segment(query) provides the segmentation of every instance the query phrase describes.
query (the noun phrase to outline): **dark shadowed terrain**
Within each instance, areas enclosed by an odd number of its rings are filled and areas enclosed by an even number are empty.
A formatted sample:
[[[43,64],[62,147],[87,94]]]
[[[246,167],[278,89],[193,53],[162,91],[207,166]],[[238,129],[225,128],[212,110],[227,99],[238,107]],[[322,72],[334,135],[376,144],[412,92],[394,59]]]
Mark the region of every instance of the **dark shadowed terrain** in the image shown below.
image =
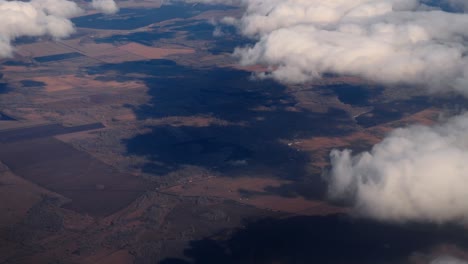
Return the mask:
[[[28,38],[17,40],[14,58],[0,59],[0,201],[0,263],[149,263],[172,264],[353,263],[430,263],[434,255],[449,253],[463,258],[468,240],[464,229],[448,225],[389,224],[351,218],[346,204],[331,203],[326,197],[327,183],[324,174],[329,168],[329,154],[332,149],[368,150],[394,128],[410,124],[432,124],[442,114],[458,113],[466,104],[466,100],[450,95],[436,100],[416,88],[409,95],[406,87],[386,87],[353,77],[328,75],[319,80],[301,85],[285,85],[269,79],[256,79],[254,73],[267,70],[262,64],[242,68],[231,54],[236,47],[250,45],[255,41],[241,36],[234,27],[217,23],[224,16],[239,16],[242,10],[232,6],[176,3],[162,6],[156,1],[122,1],[120,13],[109,15],[89,12],[73,19],[78,31],[68,39]]]

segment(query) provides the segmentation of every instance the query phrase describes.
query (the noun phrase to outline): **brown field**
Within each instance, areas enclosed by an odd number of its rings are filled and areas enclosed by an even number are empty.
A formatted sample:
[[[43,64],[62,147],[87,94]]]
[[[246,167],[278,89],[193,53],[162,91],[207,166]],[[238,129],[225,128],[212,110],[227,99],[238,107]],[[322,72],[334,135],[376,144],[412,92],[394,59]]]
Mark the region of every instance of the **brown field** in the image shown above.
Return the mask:
[[[271,187],[278,187],[282,185],[291,183],[290,181],[268,178],[254,178],[250,177],[240,178],[211,177],[207,179],[195,181],[190,181],[186,184],[174,186],[163,191],[165,192],[185,196],[206,196],[219,197],[225,199],[230,199],[245,204],[251,205],[258,208],[295,214],[320,215],[339,213],[344,212],[343,208],[333,206],[321,201],[308,200],[302,197],[284,197],[266,192],[264,188]],[[241,192],[252,192],[253,195],[244,196]]]
[[[32,127],[25,127],[14,129],[8,129],[0,130],[0,143],[7,143],[21,141],[30,140],[38,138],[51,137],[57,135],[76,132],[85,131],[95,130],[104,128],[103,124],[99,123],[87,124],[79,126],[65,126],[58,124],[53,123],[51,124],[43,124]]]
[[[393,127],[396,125],[401,126],[415,124],[427,125],[431,125],[435,124],[437,119],[438,115],[442,112],[441,109],[431,108],[429,108],[404,118],[398,121],[391,123],[390,126]]]
[[[129,52],[121,49],[117,49],[110,51],[100,55],[96,55],[94,58],[102,62],[109,63],[120,63],[130,61],[134,61],[143,60],[146,58],[145,57],[135,54]]]
[[[35,114],[34,118],[30,118],[33,120],[29,121],[0,121],[0,131],[5,130],[11,129],[15,129],[31,127],[48,124],[50,122],[48,122],[44,120],[40,120]]]
[[[242,9],[231,9],[227,11],[209,11],[188,19],[173,19],[157,23],[158,31],[175,30],[173,37],[160,39],[154,47],[131,42],[94,43],[99,38],[156,30],[155,24],[132,30],[108,30],[80,28],[68,39],[53,41],[46,39],[17,47],[17,58],[4,59],[0,62],[20,60],[25,66],[0,66],[2,81],[10,86],[0,96],[0,111],[21,121],[0,121],[0,263],[158,263],[167,258],[186,258],[190,264],[204,261],[191,259],[190,253],[198,254],[197,242],[207,239],[228,239],[233,231],[245,229],[249,222],[264,218],[281,219],[293,216],[318,216],[347,213],[349,209],[322,201],[316,190],[323,187],[320,177],[323,168],[329,166],[329,151],[334,148],[349,148],[362,151],[381,141],[392,129],[410,124],[432,124],[440,109],[427,109],[395,121],[367,128],[358,124],[356,116],[374,112],[375,98],[370,98],[369,104],[345,104],[334,90],[327,90],[327,85],[352,84],[374,89],[376,85],[356,77],[327,77],[302,85],[291,85],[257,94],[255,89],[244,96],[220,90],[215,97],[206,98],[207,92],[195,85],[211,85],[218,90],[217,83],[194,81],[194,91],[173,95],[149,79],[165,77],[146,71],[125,73],[126,67],[107,67],[102,64],[166,58],[183,67],[206,71],[232,68],[256,73],[272,70],[261,65],[240,66],[228,52],[212,54],[208,48],[216,39],[197,40],[178,30],[173,22],[206,22],[226,16],[240,16]],[[174,144],[164,141],[153,148],[164,147],[166,143],[188,150],[189,155],[205,155],[209,158],[221,156],[230,151],[230,145],[210,154],[210,144],[189,142],[205,135],[216,137],[213,142],[232,142],[253,152],[252,159],[259,159],[259,165],[239,166],[214,166],[207,162],[179,161],[176,156],[172,165],[171,155],[151,149],[161,128],[168,129],[172,136],[183,143],[188,139],[189,144]],[[402,100],[410,104],[412,97],[426,94],[393,87],[383,91],[381,97],[385,103]],[[161,0],[125,0],[118,3],[121,8],[147,7],[155,8],[161,5]],[[79,51],[84,57],[40,63],[31,58]],[[265,143],[274,145],[271,158],[281,160],[279,165],[262,161],[268,158],[262,140],[256,141],[257,132],[269,133],[270,129],[273,135],[266,135]],[[217,107],[225,101],[228,106],[238,104],[241,116],[231,119],[229,111]],[[68,127],[95,123],[105,125],[77,131]],[[150,171],[153,164],[168,167],[162,174]],[[79,0],[87,15],[97,13],[89,9],[89,2]],[[52,196],[54,203],[33,211]],[[326,115],[338,109],[340,121]],[[418,258],[414,264],[429,263],[431,258]],[[181,101],[178,96],[192,96],[194,100]],[[442,248],[438,252],[458,252],[452,248]],[[36,81],[45,83],[27,85],[24,81]],[[279,179],[290,172],[292,180]],[[315,134],[315,127],[302,126],[308,122],[319,128]],[[228,129],[240,130],[240,138]],[[274,123],[276,112],[280,122]],[[189,148],[203,149],[200,153]],[[256,155],[258,150],[266,156]],[[174,89],[179,88],[175,80]],[[57,229],[49,230],[54,224]]]
[[[4,122],[0,124],[0,129],[12,129],[16,128],[29,127],[43,124],[50,123],[50,122],[43,118],[41,114],[37,112],[37,109],[29,107],[19,107],[15,109],[14,116],[20,121],[10,121]]]
[[[435,123],[434,118],[441,110],[433,109],[426,109],[415,114],[404,118],[400,120],[369,128],[363,131],[359,131],[348,136],[340,137],[315,137],[308,139],[303,139],[293,142],[291,146],[302,151],[313,152],[312,162],[315,166],[323,168],[328,165],[328,154],[331,149],[336,148],[345,148],[350,147],[357,143],[364,143],[370,146],[380,142],[387,133],[391,132],[394,128],[413,124],[417,124],[430,125]]]
[[[127,114],[120,115],[113,117],[114,121],[136,121],[137,119],[137,118],[136,114],[132,111],[131,113],[127,113]]]
[[[20,55],[24,57],[36,57],[53,55],[65,53],[73,52],[76,51],[68,47],[62,45],[54,41],[48,41],[44,42],[40,42],[29,44],[21,45],[17,47],[16,52]]]
[[[14,174],[8,168],[0,169],[0,200],[2,201],[0,204],[0,212],[2,212],[2,216],[0,218],[0,229],[10,226],[20,221],[25,217],[28,210],[35,204],[41,200],[43,195],[59,198],[65,200],[62,196],[36,185]]]
[[[72,50],[77,51],[87,56],[91,57],[95,57],[100,56],[104,54],[108,54],[117,51],[118,48],[111,44],[103,43],[95,43],[91,41],[83,41],[80,39],[72,39],[70,40],[64,40],[59,42],[61,46],[67,47]]]
[[[18,122],[14,121],[2,121],[4,120],[0,121],[0,130],[3,129],[11,127],[14,127],[12,128],[16,127],[16,123]]]
[[[151,187],[141,180],[130,175],[121,173],[99,161],[87,154],[79,151],[64,143],[52,138],[45,138],[1,145],[0,159],[16,174],[43,187],[61,194],[73,201],[65,207],[76,211],[96,215],[108,215],[128,205],[143,192]]]
[[[381,139],[375,136],[367,131],[358,132],[346,137],[315,137],[308,139],[303,139],[297,142],[293,143],[294,147],[303,151],[309,151],[314,152],[313,164],[320,167],[325,167],[328,163],[328,155],[329,151],[333,148],[341,148],[350,147],[354,142],[361,141],[367,142],[369,144],[373,144],[378,143]]]
[[[2,69],[2,73],[23,73],[27,71],[28,69],[28,67],[20,66],[8,66],[2,65],[1,67],[0,65],[0,69]]]
[[[171,55],[180,54],[191,54],[195,53],[195,49],[171,48],[165,48],[151,47],[143,45],[136,43],[129,43],[119,47],[119,49],[126,51],[139,56],[144,57],[148,59],[160,59]]]
[[[23,45],[18,48],[17,53],[26,58],[53,55],[72,52],[79,52],[90,58],[92,58],[105,63],[118,63],[128,61],[135,61],[147,59],[157,59],[164,58],[171,55],[191,54],[196,53],[194,49],[187,48],[167,47],[151,47],[132,42],[118,47],[111,44],[103,43],[95,43],[91,40],[73,39],[54,42],[41,42]],[[49,64],[59,64],[63,62],[49,62]],[[10,70],[14,70],[16,66],[8,66]],[[17,71],[21,71],[22,69],[18,67]],[[62,88],[56,88],[57,91]],[[81,58],[73,59],[74,60],[78,60]]]
[[[95,76],[88,76],[80,77],[73,75],[61,75],[52,77],[48,76],[44,76],[32,78],[32,80],[41,82],[45,83],[45,90],[48,92],[53,92],[66,90],[78,88],[95,89],[107,89],[111,88],[130,89],[138,88],[142,87],[142,83],[134,81],[123,82],[111,81],[105,81],[95,80]]]

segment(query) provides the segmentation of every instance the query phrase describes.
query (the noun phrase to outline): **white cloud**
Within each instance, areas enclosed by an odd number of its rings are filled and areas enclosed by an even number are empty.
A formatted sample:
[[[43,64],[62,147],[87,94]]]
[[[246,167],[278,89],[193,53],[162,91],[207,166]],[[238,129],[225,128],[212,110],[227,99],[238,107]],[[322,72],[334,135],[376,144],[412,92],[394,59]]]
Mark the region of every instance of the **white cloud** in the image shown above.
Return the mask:
[[[70,18],[83,13],[83,11],[75,2],[67,0],[32,0],[27,2],[23,1],[12,1],[0,0],[0,58],[12,56],[13,52],[12,41],[19,37],[26,36],[34,37],[47,35],[56,38],[62,38],[70,36],[75,30]],[[92,5],[95,9],[107,14],[114,13],[119,10],[114,0],[93,0]]]
[[[272,66],[273,72],[262,74],[283,82],[298,83],[310,81],[326,73],[358,76],[385,84],[396,84],[401,83],[426,86],[432,91],[451,91],[456,90],[468,95],[467,81],[468,55],[467,43],[468,37],[468,14],[460,13],[452,13],[430,9],[419,0],[336,0],[332,1],[314,0],[245,0],[240,1],[245,7],[245,12],[241,19],[234,21],[243,34],[257,40],[253,47],[239,47],[235,53],[244,65],[261,64]],[[444,0],[454,6],[465,5],[466,0]]]
[[[329,194],[331,198],[346,199],[352,201],[354,205],[354,212],[359,215],[387,221],[403,222],[408,221],[427,221],[439,223],[448,222],[459,222],[466,223],[468,219],[468,193],[466,186],[468,177],[468,113],[454,118],[442,124],[431,127],[423,126],[414,126],[395,130],[380,143],[374,146],[371,151],[353,155],[350,150],[333,150],[331,154],[331,162],[332,168],[329,174]]]
[[[236,53],[240,58],[242,64],[265,64],[277,67],[271,74],[273,78],[286,82],[304,82],[312,80],[326,73],[331,73],[358,76],[385,84],[403,83],[426,86],[435,91],[442,91],[456,89],[468,95],[467,88],[460,83],[466,83],[466,73],[462,70],[468,67],[467,47],[466,42],[468,38],[468,15],[451,13],[440,11],[419,11],[415,3],[403,5],[399,2],[390,0],[382,1],[313,1],[289,0],[280,3],[248,9],[253,13],[247,13],[240,22],[244,33],[249,36],[258,36],[258,42],[252,47],[238,49]]]
[[[67,0],[33,0],[29,2],[0,0],[0,57],[7,57],[12,55],[13,49],[10,43],[15,39],[22,36],[37,36],[48,35],[57,38],[61,38],[69,36],[74,31],[74,27],[69,18],[76,15],[80,14],[82,11],[75,3]]]
[[[115,1],[113,0],[93,0],[91,4],[93,8],[94,8],[97,10],[106,14],[113,14],[118,12],[119,10],[119,9]]]

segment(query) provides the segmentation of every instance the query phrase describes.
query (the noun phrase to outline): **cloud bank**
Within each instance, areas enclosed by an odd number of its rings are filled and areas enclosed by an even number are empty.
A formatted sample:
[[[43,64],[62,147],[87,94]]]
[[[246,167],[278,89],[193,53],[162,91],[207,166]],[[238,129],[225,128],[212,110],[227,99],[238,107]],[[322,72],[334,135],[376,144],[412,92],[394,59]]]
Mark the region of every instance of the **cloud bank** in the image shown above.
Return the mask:
[[[435,91],[456,90],[468,95],[467,87],[468,81],[468,65],[467,48],[468,30],[466,26],[468,22],[468,15],[425,9],[416,1],[384,0],[342,0],[332,1],[310,0],[289,0],[285,1],[254,1],[248,7],[247,12],[240,22],[242,32],[249,36],[258,37],[258,42],[252,47],[238,49],[236,53],[244,64],[264,64],[276,67],[270,74],[273,78],[286,82],[304,82],[312,80],[326,73],[358,76],[385,84],[399,84],[424,85]]]
[[[371,151],[353,155],[350,150],[339,151],[334,149],[330,154],[332,168],[329,174],[329,196],[336,199],[345,199],[353,201],[355,212],[360,215],[381,220],[398,222],[411,221],[427,221],[439,223],[448,222],[457,222],[466,223],[468,219],[468,193],[466,186],[468,179],[468,113],[449,120],[442,124],[431,127],[423,126],[413,126],[395,130],[380,143],[374,146]]]
[[[119,9],[115,1],[113,0],[93,0],[91,4],[92,7],[97,10],[105,14],[113,14],[118,12],[120,10]]]
[[[336,0],[332,1],[314,0],[238,0],[247,9],[240,20],[226,19],[226,21],[236,24],[243,34],[257,40],[255,46],[238,48],[235,52],[243,65],[263,64],[271,67],[271,72],[261,74],[288,83],[300,83],[313,80],[327,73],[357,76],[385,84],[405,84],[426,86],[432,91],[458,91],[468,96],[468,52],[467,48],[468,32],[468,15],[463,13],[447,12],[436,8],[431,0],[432,6],[417,0]],[[460,9],[467,7],[467,0],[442,0],[445,4]],[[211,0],[219,4],[220,0]],[[206,3],[210,0],[199,0]],[[226,0],[227,4],[233,0]],[[444,3],[434,1],[440,5]]]
[[[47,35],[57,38],[61,38],[69,36],[74,31],[74,27],[69,18],[76,15],[80,14],[82,11],[75,3],[67,0],[33,0],[29,2],[0,0],[0,57],[8,57],[12,55],[13,49],[11,42],[15,39],[22,36],[29,36],[33,37]]]

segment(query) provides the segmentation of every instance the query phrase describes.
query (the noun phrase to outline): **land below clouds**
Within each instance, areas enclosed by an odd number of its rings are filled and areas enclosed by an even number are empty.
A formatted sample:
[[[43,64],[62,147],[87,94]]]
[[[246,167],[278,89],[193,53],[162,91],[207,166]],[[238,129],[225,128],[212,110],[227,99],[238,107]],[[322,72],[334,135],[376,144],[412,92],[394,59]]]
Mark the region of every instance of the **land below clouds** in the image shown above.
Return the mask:
[[[162,8],[128,8],[113,16],[93,15],[76,18],[77,34],[63,41],[33,40],[18,44],[16,58],[2,61],[0,92],[0,160],[5,166],[0,175],[0,195],[14,197],[22,205],[2,208],[9,217],[2,229],[1,260],[15,263],[59,261],[114,263],[210,263],[208,259],[229,263],[280,261],[290,263],[310,262],[314,257],[332,263],[341,263],[338,252],[354,263],[383,263],[388,259],[405,262],[415,254],[429,255],[441,245],[450,244],[465,248],[465,235],[451,227],[398,227],[351,220],[343,216],[347,208],[329,203],[325,198],[326,184],[320,176],[327,167],[329,151],[335,147],[367,150],[394,127],[416,123],[431,124],[444,110],[457,111],[457,105],[465,105],[464,99],[451,97],[434,99],[415,88],[410,95],[405,87],[382,87],[357,78],[331,76],[303,85],[281,85],[270,80],[252,81],[251,72],[237,66],[230,54],[236,46],[248,44],[251,40],[237,36],[231,27],[223,28],[225,36],[213,37],[214,26],[205,18],[236,14],[236,8],[176,5]],[[375,250],[369,256],[347,247],[355,242]],[[281,241],[293,241],[285,246]],[[329,245],[338,241],[336,248]],[[310,251],[309,244],[317,248]]]

